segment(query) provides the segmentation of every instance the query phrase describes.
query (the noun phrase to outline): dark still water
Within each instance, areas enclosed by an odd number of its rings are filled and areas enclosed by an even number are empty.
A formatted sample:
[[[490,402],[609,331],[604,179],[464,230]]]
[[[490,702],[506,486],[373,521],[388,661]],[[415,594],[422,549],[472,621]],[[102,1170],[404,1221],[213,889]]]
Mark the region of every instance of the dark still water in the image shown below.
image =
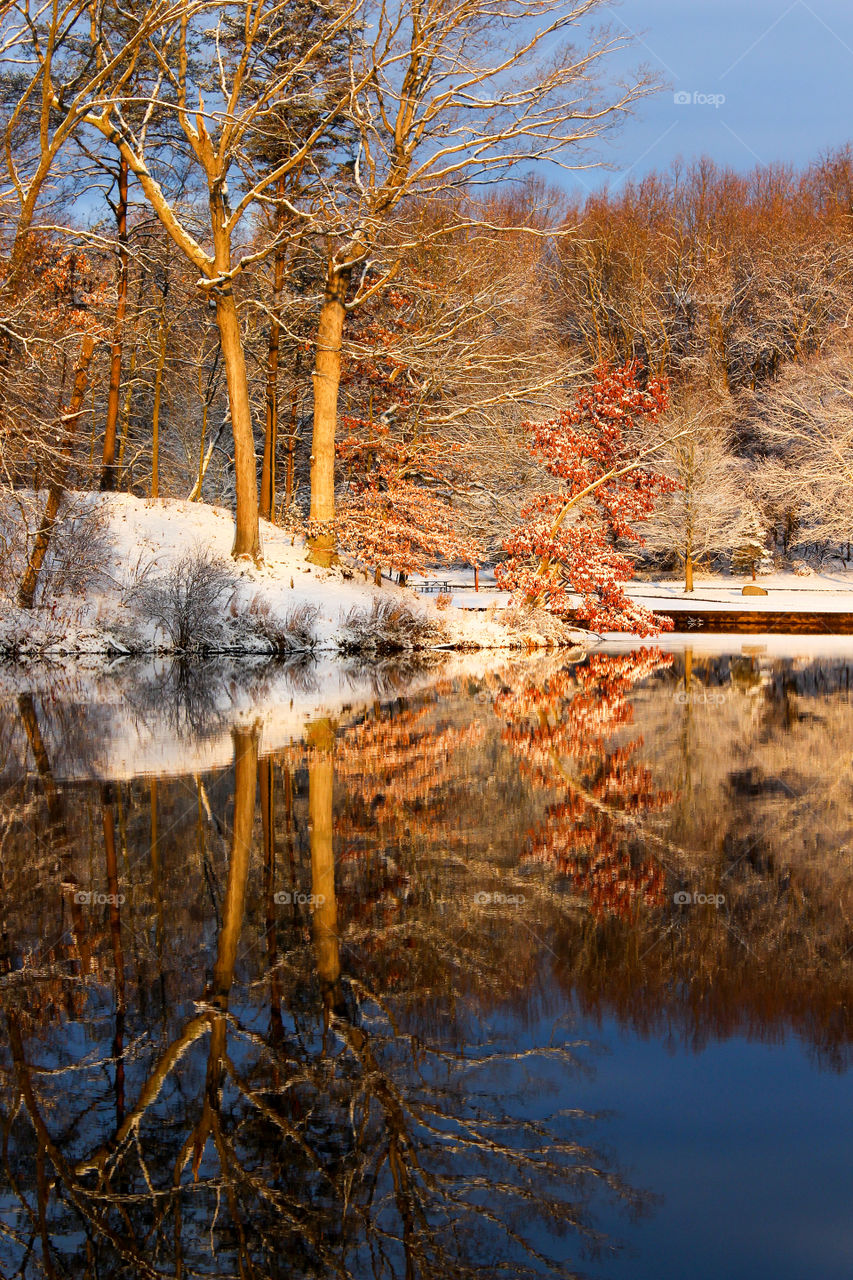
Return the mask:
[[[840,1280],[853,1274],[853,1018],[853,659],[768,657],[759,644],[734,653],[644,650],[595,654],[583,661],[455,660],[437,672],[129,671],[91,681],[6,674],[0,728],[2,943],[0,950],[0,1273],[5,1277],[503,1277],[581,1275],[606,1280]]]

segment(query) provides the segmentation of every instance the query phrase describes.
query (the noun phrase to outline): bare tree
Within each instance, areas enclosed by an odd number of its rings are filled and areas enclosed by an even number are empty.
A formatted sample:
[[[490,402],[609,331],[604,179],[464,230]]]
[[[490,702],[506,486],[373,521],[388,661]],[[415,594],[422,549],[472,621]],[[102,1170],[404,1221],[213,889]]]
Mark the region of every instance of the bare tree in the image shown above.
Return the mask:
[[[398,273],[400,256],[411,242],[405,234],[396,243],[391,232],[395,210],[408,199],[436,200],[469,183],[487,183],[507,177],[518,166],[545,159],[567,166],[588,164],[587,149],[653,86],[646,75],[607,96],[596,83],[606,57],[625,44],[624,37],[583,32],[584,23],[603,7],[601,0],[443,0],[396,0],[392,5],[367,3],[363,11],[364,41],[353,50],[353,82],[364,87],[350,96],[349,113],[357,135],[351,176],[345,182],[326,179],[316,215],[325,251],[325,280],[316,336],[310,518],[314,526],[311,558],[324,563],[334,556],[335,437],[345,315],[383,287]],[[580,44],[567,42],[577,32]]]
[[[758,475],[761,492],[784,523],[794,517],[800,528],[799,541],[815,543],[850,543],[853,526],[853,382],[847,353],[841,352],[806,366],[790,368],[782,378],[756,395],[749,424],[756,433],[766,459]]]
[[[152,209],[174,241],[199,273],[199,284],[215,307],[228,389],[235,457],[236,503],[235,556],[260,557],[257,475],[251,403],[235,283],[251,263],[275,250],[274,235],[252,255],[240,254],[238,234],[252,208],[283,178],[303,164],[337,112],[334,104],[300,130],[302,118],[296,114],[279,163],[258,172],[243,162],[250,139],[283,119],[280,106],[311,92],[313,70],[327,45],[354,17],[359,0],[350,0],[305,28],[298,40],[288,20],[288,7],[277,0],[235,0],[221,5],[210,0],[177,0],[148,19],[149,43],[157,62],[145,92],[145,110],[138,119],[137,98],[125,92],[127,75],[90,99],[84,123],[117,145]],[[177,195],[159,180],[157,130],[164,120],[177,118],[193,176],[204,186],[208,207],[208,224],[202,236],[182,212]],[[99,57],[108,62],[121,60],[122,37],[103,22],[99,29]],[[236,186],[233,204],[228,183]],[[207,56],[196,56],[199,45]]]
[[[748,534],[748,506],[744,498],[748,468],[745,460],[735,455],[725,414],[718,409],[701,407],[694,410],[688,404],[683,410],[688,418],[688,430],[662,452],[662,470],[677,482],[678,488],[661,498],[644,531],[644,542],[657,550],[675,553],[684,574],[685,592],[693,592],[694,566],[705,556],[733,551]]]

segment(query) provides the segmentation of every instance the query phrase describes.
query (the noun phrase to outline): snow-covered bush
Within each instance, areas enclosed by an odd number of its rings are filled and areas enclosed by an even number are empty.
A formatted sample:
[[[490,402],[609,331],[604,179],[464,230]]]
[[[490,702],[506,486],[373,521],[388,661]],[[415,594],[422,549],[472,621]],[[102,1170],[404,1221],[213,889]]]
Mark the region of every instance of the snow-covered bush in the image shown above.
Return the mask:
[[[239,579],[206,547],[195,547],[184,553],[161,576],[145,579],[133,593],[132,604],[136,612],[142,612],[168,635],[172,648],[181,652],[210,652],[228,648],[225,620],[227,605],[226,597],[233,597]]]
[[[102,584],[106,577],[104,568],[109,556],[111,542],[105,513],[97,504],[93,505],[83,496],[70,493],[64,497],[57,519],[51,529],[49,547],[39,574],[34,604],[41,606],[50,604],[61,595],[81,596],[90,588]],[[45,493],[26,490],[7,490],[0,495],[0,598],[10,602],[16,600],[42,518],[45,504]]]
[[[277,654],[284,654],[311,651],[317,643],[315,626],[319,611],[318,607],[307,602],[290,608],[282,618],[273,611],[269,602],[257,594],[244,609],[233,606],[232,630],[239,635],[261,640],[270,651]]]
[[[41,609],[36,612],[9,604],[3,611],[0,623],[0,654],[5,658],[19,660],[40,655],[47,651],[60,651],[67,636],[80,622],[79,610],[71,614],[58,612],[54,609]]]
[[[385,654],[432,647],[444,642],[446,638],[443,628],[423,613],[410,607],[407,603],[393,600],[374,600],[371,609],[352,608],[343,619],[337,645],[342,653],[358,653]]]

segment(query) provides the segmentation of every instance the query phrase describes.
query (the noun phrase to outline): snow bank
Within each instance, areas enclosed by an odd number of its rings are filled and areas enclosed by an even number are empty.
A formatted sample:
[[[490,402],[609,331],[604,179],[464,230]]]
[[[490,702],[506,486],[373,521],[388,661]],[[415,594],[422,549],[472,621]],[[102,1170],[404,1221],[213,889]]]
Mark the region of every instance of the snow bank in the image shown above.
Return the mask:
[[[627,589],[631,598],[657,611],[665,610],[673,614],[684,611],[714,612],[718,611],[791,612],[853,612],[853,575],[842,572],[831,574],[812,573],[806,578],[791,572],[760,574],[755,584],[768,592],[767,596],[742,595],[742,587],[751,583],[751,577],[736,579],[721,576],[696,578],[693,593],[684,592],[683,583],[670,580],[634,581]]]
[[[122,653],[133,636],[133,651],[166,652],[172,647],[161,626],[139,609],[140,584],[162,577],[183,553],[197,547],[213,553],[239,581],[227,607],[233,617],[266,611],[279,622],[303,606],[317,612],[312,625],[318,652],[336,650],[347,614],[354,610],[369,611],[375,601],[400,601],[443,629],[442,643],[458,648],[515,648],[527,640],[544,643],[544,636],[519,636],[502,625],[498,606],[481,613],[439,609],[434,600],[389,583],[376,587],[371,576],[351,562],[327,570],[307,563],[304,541],[262,520],[261,525],[263,563],[232,562],[233,520],[230,512],[205,504],[173,499],[148,500],[125,494],[78,494],[73,495],[76,507],[86,503],[98,516],[104,532],[98,542],[104,549],[100,572],[82,596],[59,595],[32,612],[7,607],[0,622],[0,646],[42,655]],[[241,650],[268,652],[269,644],[241,634]]]

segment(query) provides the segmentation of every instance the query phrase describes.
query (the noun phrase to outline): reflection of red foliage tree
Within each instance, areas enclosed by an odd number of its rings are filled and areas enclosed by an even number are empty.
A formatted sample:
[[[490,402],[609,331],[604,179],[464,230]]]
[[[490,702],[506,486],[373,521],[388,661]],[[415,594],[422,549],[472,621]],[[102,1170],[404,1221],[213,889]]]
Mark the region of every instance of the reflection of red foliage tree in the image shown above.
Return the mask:
[[[553,673],[541,687],[530,683],[497,697],[494,710],[507,723],[503,736],[520,758],[522,771],[538,789],[563,792],[562,799],[548,807],[544,821],[531,833],[526,856],[570,876],[577,890],[588,897],[593,915],[631,917],[639,901],[652,907],[663,903],[665,874],[656,858],[635,854],[629,833],[636,830],[634,820],[671,803],[672,794],[657,789],[649,769],[634,759],[643,737],[616,746],[614,737],[633,722],[633,708],[627,697],[636,683],[671,663],[669,655],[646,649],[620,656],[595,655],[585,663]]]

